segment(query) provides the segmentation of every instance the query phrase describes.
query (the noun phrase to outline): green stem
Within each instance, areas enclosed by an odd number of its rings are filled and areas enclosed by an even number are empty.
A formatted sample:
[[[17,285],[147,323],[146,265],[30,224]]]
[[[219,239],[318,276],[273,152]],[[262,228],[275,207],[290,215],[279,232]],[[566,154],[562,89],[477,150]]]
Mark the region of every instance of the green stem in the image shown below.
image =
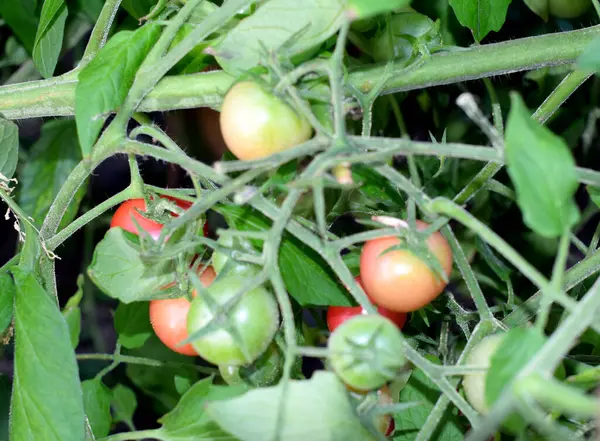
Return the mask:
[[[535,325],[540,332],[544,333],[548,319],[552,302],[552,293],[558,291],[562,288],[562,284],[565,268],[566,261],[568,256],[570,241],[570,232],[566,231],[562,236],[560,242],[557,255],[555,261],[551,280],[552,290],[543,290],[538,314]]]
[[[513,72],[536,69],[545,66],[571,63],[580,55],[591,40],[600,34],[600,25],[580,30],[533,37],[479,46],[457,51],[436,53],[416,69],[407,72],[404,63],[395,64],[391,72],[394,76],[385,86],[383,93],[391,93],[401,90],[411,90],[425,87],[462,82],[466,80],[489,77]],[[0,111],[7,119],[19,119],[37,117],[74,115],[75,90],[77,82],[74,77],[60,77],[53,79],[0,87]],[[218,107],[235,78],[226,73],[217,71],[206,73],[163,78],[138,106],[138,110],[145,112],[163,111],[204,106]],[[369,66],[348,74],[348,82],[366,94],[375,86],[385,68],[381,66]],[[165,59],[171,59],[174,48]]]
[[[330,82],[333,108],[334,128],[335,135],[340,139],[346,136],[346,127],[345,120],[343,87],[344,79],[344,70],[343,59],[345,52],[345,46],[351,22],[347,19],[342,25],[337,40],[334,52],[330,60]]]
[[[562,105],[572,94],[576,90],[588,79],[593,75],[589,72],[573,71],[567,75],[551,94],[546,99],[538,108],[535,112],[532,117],[542,124],[545,124],[548,120]]]
[[[536,69],[547,66],[573,63],[584,49],[600,32],[600,25],[580,30],[546,35],[471,47],[467,50],[443,51],[432,55],[420,68],[402,75],[393,76],[386,86],[386,93],[390,93],[484,78],[504,74]],[[353,71],[349,76],[349,82],[364,93],[368,92],[385,70],[385,66],[376,66]],[[401,67],[399,62],[395,67],[396,71]]]
[[[46,241],[46,244],[49,250],[54,250],[81,228],[115,206],[129,199],[137,197],[142,197],[142,193],[133,189],[133,187],[129,187],[121,192],[120,192],[86,212],[55,235]]]
[[[126,441],[133,440],[156,439],[162,439],[158,437],[160,433],[158,429],[153,429],[149,430],[129,432],[125,432],[111,435],[97,440],[99,441]]]
[[[105,44],[108,38],[112,24],[117,13],[122,0],[107,0],[104,4],[102,10],[93,30],[83,56],[81,63],[81,65],[87,64]]]
[[[116,354],[89,353],[91,354],[77,354],[76,359],[80,361],[99,360],[108,361],[112,362],[117,361],[121,363],[147,366],[154,367],[174,367],[178,368],[183,367],[191,367],[199,372],[209,375],[216,373],[217,369],[206,367],[185,363],[169,362],[148,358]]]
[[[557,410],[578,418],[594,418],[600,414],[600,401],[584,394],[582,391],[571,386],[566,385],[551,378],[544,378],[538,374],[534,374],[520,380],[515,386],[520,393],[530,394],[547,408],[553,410]]]

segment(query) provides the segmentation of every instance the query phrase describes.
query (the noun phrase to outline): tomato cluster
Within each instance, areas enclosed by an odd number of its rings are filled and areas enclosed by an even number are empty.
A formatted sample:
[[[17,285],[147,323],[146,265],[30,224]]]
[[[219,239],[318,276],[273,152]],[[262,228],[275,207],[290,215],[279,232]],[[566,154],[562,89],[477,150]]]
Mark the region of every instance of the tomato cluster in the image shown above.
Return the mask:
[[[265,385],[276,382],[279,378],[282,364],[281,355],[272,348],[268,349],[278,328],[279,312],[277,303],[273,295],[262,286],[246,291],[246,280],[241,276],[255,273],[255,267],[237,262],[225,254],[216,251],[213,256],[215,266],[198,265],[198,278],[206,290],[200,296],[194,289],[191,302],[185,297],[150,301],[150,321],[157,336],[169,349],[184,355],[199,356],[219,366],[225,380],[230,381],[237,376],[252,384]],[[147,209],[144,199],[133,199],[123,203],[116,211],[111,222],[111,227],[118,227],[137,235],[143,230],[154,239],[160,237],[163,225],[144,216]],[[169,197],[184,211],[190,207],[192,203]],[[231,248],[234,244],[233,239],[224,236],[219,241],[223,247]],[[199,331],[200,335],[189,344],[181,345],[191,335]]]

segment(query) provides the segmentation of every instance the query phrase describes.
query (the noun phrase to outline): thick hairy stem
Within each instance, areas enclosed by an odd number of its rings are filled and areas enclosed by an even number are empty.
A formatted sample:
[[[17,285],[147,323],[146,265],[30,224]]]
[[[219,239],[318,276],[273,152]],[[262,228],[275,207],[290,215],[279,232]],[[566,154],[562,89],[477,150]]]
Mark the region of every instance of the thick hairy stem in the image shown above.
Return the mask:
[[[414,70],[407,71],[404,63],[395,63],[389,73],[392,77],[383,89],[384,94],[495,76],[515,72],[535,69],[546,66],[572,63],[594,37],[600,36],[600,25],[580,30],[533,37],[445,52],[436,53]],[[15,119],[48,116],[65,116],[74,114],[76,80],[72,77],[60,78],[0,87],[0,111],[6,118]],[[141,103],[137,110],[144,112],[160,111],[207,106],[219,107],[223,95],[234,81],[233,77],[223,72],[206,73],[163,78]],[[386,66],[371,66],[352,71],[348,77],[349,83],[364,93],[369,92],[384,72]]]

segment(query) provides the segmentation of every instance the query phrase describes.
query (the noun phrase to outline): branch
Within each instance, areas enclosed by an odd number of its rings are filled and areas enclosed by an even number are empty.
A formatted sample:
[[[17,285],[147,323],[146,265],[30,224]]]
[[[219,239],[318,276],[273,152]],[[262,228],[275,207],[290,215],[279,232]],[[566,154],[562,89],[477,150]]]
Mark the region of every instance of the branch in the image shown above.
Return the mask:
[[[395,63],[389,72],[392,77],[383,90],[384,94],[433,86],[448,84],[552,66],[571,63],[578,57],[593,38],[600,35],[600,25],[580,30],[533,37],[451,51],[436,53],[416,69],[407,72],[404,63]],[[68,77],[0,87],[0,111],[7,119],[18,119],[49,116],[66,116],[74,114],[74,105],[76,80]],[[138,110],[142,112],[162,111],[200,107],[218,107],[224,94],[235,79],[224,71],[215,72],[171,77],[162,79],[143,101]],[[367,92],[377,84],[377,80],[384,72],[385,66],[370,66],[349,73],[349,83],[362,92]]]

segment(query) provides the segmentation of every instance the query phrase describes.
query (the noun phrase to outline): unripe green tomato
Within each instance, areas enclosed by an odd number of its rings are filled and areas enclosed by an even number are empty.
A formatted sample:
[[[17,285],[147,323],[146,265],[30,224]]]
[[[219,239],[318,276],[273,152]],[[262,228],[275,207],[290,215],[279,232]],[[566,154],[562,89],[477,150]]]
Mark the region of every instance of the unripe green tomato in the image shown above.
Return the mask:
[[[243,262],[232,260],[230,256],[224,253],[215,250],[212,257],[213,268],[218,275],[225,269],[228,275],[243,275],[241,274],[250,275],[257,274],[260,269],[258,266]],[[251,245],[245,240],[228,235],[223,235],[216,241],[224,247],[250,252],[254,251]]]
[[[214,324],[216,304],[222,309],[229,308],[216,318],[218,324],[215,329],[190,343],[201,357],[216,365],[245,365],[253,363],[267,348],[272,341],[279,324],[279,311],[277,303],[273,295],[262,286],[253,289],[244,293],[240,299],[235,298],[247,288],[247,277],[233,276],[219,277],[205,290],[204,295],[197,295],[192,302],[187,319],[188,332],[190,336],[210,324]],[[210,296],[210,302],[206,301],[205,296]]]
[[[587,11],[591,4],[591,0],[548,0],[548,6],[550,15],[558,18],[569,19],[578,17]]]
[[[463,381],[463,386],[465,393],[467,399],[474,409],[483,414],[487,414],[488,408],[485,397],[485,386],[487,371],[482,373],[477,373],[465,375]],[[466,360],[466,365],[474,365],[488,369],[490,366],[492,356],[503,341],[504,334],[496,334],[483,338],[471,351]]]
[[[379,315],[360,315],[348,320],[335,329],[328,341],[329,361],[334,371],[346,385],[355,390],[365,391],[378,388],[394,378],[406,362],[403,339],[402,335],[394,323]]]
[[[283,100],[267,91],[257,83],[249,81],[245,81],[235,84],[225,95],[221,110],[220,123],[224,139],[230,151],[238,158],[242,160],[250,160],[264,158],[302,143],[309,139],[312,133],[312,129],[308,122]]]

